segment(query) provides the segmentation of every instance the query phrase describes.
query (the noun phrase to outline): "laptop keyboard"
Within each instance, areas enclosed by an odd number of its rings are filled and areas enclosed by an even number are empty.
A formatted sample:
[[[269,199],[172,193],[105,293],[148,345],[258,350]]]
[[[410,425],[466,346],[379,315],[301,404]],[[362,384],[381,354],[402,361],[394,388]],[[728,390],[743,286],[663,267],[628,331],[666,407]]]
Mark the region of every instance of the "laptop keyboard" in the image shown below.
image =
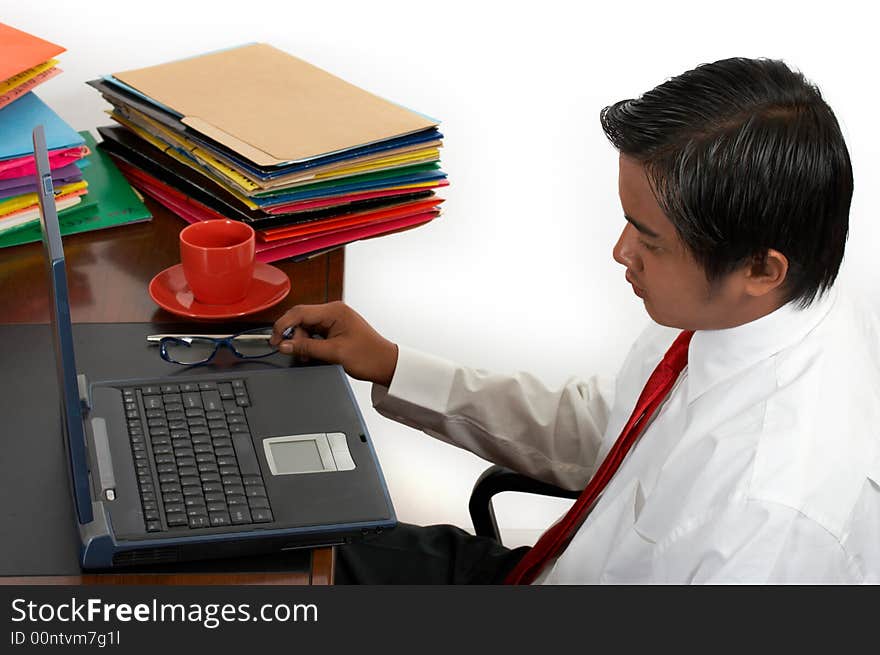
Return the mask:
[[[195,529],[272,522],[273,518],[246,418],[245,408],[251,406],[244,380],[231,380],[157,385],[122,389],[123,397],[146,529],[149,533],[175,528]]]

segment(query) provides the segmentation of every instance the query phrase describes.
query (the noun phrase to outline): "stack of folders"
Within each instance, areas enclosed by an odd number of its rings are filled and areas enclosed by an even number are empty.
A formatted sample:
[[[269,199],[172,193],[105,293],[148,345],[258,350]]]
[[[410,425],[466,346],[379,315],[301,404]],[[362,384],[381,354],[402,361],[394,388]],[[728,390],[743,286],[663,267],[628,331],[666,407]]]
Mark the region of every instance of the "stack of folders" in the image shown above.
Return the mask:
[[[89,152],[82,137],[31,91],[34,87],[59,73],[54,57],[63,52],[64,48],[6,25],[0,22],[0,236],[38,221],[39,216],[37,190],[31,133],[36,125],[42,124],[45,128],[50,164],[59,216],[81,202],[87,191],[87,181],[83,179],[84,158]]]
[[[441,201],[434,191],[448,183],[438,163],[442,137],[436,121],[367,92],[319,68],[265,44],[251,44],[169,63],[118,73],[88,82],[113,106],[110,116],[119,125],[97,128],[103,140],[99,147],[109,152],[131,183],[189,222],[227,217],[249,223],[257,232],[257,259],[264,262],[312,256],[357,240],[392,233],[427,223],[438,215]]]

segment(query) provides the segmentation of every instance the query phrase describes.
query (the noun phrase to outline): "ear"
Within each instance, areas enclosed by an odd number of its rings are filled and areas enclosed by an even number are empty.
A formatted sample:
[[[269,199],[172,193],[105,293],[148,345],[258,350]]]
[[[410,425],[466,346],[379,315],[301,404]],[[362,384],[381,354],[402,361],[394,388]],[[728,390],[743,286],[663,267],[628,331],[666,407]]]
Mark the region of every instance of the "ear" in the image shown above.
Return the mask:
[[[747,294],[754,297],[761,297],[780,289],[785,282],[789,266],[788,258],[777,250],[768,249],[764,255],[755,258],[747,269],[744,281],[745,285],[744,289]]]

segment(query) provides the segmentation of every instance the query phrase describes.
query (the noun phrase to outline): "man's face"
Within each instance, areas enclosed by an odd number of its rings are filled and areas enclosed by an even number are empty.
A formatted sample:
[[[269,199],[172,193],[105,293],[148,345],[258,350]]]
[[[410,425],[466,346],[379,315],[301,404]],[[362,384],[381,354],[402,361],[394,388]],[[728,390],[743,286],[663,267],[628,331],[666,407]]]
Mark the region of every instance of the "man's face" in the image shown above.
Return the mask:
[[[737,324],[736,317],[744,299],[739,277],[735,272],[710,285],[701,266],[695,261],[655,199],[643,166],[627,156],[621,155],[619,165],[619,193],[622,207],[627,222],[613,250],[614,260],[626,267],[626,277],[636,295],[643,299],[646,310],[654,321],[662,325],[684,329],[718,329]]]

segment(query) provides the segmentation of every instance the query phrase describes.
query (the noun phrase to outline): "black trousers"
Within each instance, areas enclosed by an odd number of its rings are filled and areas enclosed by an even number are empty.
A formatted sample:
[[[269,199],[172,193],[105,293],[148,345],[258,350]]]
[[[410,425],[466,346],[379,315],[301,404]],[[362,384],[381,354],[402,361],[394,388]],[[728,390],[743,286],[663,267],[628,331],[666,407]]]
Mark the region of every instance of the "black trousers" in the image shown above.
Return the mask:
[[[506,576],[530,548],[526,546],[510,550],[490,538],[474,536],[452,525],[419,526],[402,523],[395,528],[336,549],[335,584],[501,584]]]

